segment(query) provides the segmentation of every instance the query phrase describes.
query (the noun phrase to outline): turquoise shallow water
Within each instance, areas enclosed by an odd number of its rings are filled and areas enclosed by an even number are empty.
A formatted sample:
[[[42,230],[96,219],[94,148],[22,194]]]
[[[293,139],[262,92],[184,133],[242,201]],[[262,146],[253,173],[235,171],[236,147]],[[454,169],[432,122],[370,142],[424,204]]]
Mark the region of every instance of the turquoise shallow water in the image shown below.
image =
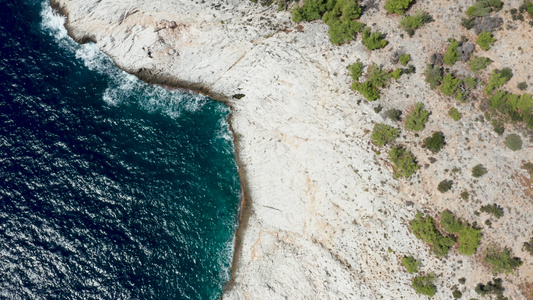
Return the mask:
[[[17,299],[215,299],[221,296],[223,285],[229,280],[234,234],[237,225],[240,187],[232,142],[227,122],[228,107],[205,97],[166,89],[146,84],[121,71],[93,45],[78,45],[68,38],[62,26],[63,18],[53,14],[48,5],[33,1],[0,1],[0,176],[2,182],[0,192],[0,298]]]

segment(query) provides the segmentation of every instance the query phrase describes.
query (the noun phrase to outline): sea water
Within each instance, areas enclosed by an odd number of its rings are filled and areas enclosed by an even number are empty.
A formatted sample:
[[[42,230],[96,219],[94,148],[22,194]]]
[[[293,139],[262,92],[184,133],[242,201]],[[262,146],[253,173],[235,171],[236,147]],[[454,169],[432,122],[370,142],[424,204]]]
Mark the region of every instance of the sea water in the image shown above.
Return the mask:
[[[220,297],[224,284],[229,280],[234,234],[237,225],[240,188],[231,136],[227,121],[229,110],[223,104],[196,94],[174,91],[144,83],[120,70],[94,44],[78,45],[68,37],[63,27],[64,19],[53,12],[47,3],[26,0],[14,1],[0,0],[0,298],[15,299],[215,299]]]

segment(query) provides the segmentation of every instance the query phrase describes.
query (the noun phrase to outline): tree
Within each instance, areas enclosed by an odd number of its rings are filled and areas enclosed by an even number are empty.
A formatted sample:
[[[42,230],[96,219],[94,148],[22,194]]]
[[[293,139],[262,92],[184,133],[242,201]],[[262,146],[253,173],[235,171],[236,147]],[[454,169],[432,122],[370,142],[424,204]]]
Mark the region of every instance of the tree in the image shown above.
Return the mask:
[[[406,269],[408,273],[412,274],[418,271],[419,262],[415,260],[412,256],[408,256],[410,257],[403,257],[402,259],[402,263]]]
[[[422,276],[418,276],[412,279],[412,285],[416,292],[420,294],[426,295],[430,297],[434,296],[436,292],[436,288],[433,282],[436,278],[437,277],[433,274],[428,274],[430,275]]]
[[[493,44],[495,40],[490,32],[484,31],[478,35],[478,38],[476,39],[476,43],[484,50],[486,51],[490,49],[491,45]]]
[[[425,107],[423,103],[420,102],[416,104],[412,112],[407,116],[406,121],[406,126],[405,124],[406,129],[414,131],[421,131],[425,128],[425,124],[428,120],[428,118],[430,114],[431,113],[423,108]]]
[[[402,14],[408,9],[410,5],[414,0],[388,0],[385,5],[385,9],[390,13],[395,13]]]

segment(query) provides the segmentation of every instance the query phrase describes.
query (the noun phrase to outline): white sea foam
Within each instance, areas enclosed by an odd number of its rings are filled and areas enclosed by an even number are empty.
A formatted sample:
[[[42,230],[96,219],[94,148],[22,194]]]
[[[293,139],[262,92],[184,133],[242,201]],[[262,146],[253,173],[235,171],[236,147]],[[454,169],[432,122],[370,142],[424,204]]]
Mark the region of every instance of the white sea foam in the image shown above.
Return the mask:
[[[115,106],[120,105],[126,101],[137,101],[142,108],[153,113],[161,113],[176,119],[184,112],[195,112],[201,110],[205,104],[210,100],[207,97],[200,95],[178,91],[172,91],[159,86],[149,85],[141,81],[134,76],[127,73],[117,68],[111,59],[106,55],[93,43],[89,43],[81,45],[72,40],[68,35],[64,26],[65,22],[65,18],[54,11],[47,2],[44,2],[42,7],[41,14],[42,19],[41,28],[50,35],[54,37],[60,47],[66,51],[74,54],[76,58],[83,62],[88,69],[109,77],[109,81],[108,86],[101,99],[108,105]],[[222,133],[228,135],[228,133]]]

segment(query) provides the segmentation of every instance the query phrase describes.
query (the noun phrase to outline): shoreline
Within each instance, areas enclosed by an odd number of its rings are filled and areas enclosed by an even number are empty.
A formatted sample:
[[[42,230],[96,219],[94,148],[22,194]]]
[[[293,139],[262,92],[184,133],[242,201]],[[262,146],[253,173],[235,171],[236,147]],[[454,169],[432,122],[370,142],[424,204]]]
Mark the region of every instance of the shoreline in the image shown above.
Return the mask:
[[[227,120],[232,138],[232,142],[234,150],[234,158],[237,166],[240,183],[241,191],[238,210],[238,222],[235,229],[233,250],[230,271],[231,277],[225,284],[222,291],[222,296],[218,299],[223,299],[225,291],[232,286],[235,279],[238,257],[237,247],[242,244],[242,236],[246,226],[250,212],[246,195],[249,195],[242,162],[239,157],[239,152],[238,139],[232,127],[232,122],[233,108],[231,104],[228,100],[231,97],[213,92],[203,85],[198,83],[192,83],[176,79],[171,76],[165,77],[151,74],[149,70],[140,70],[137,72],[121,67],[112,56],[104,52],[112,60],[116,67],[128,73],[149,84],[159,85],[165,88],[185,91],[200,94],[208,97],[225,105],[231,110]],[[66,10],[55,0],[49,0],[52,9],[66,18],[65,27],[69,36],[75,41],[81,44],[92,42],[97,44],[94,38],[79,39],[72,33],[72,29],[67,25],[69,16]]]
[[[166,0],[156,7],[137,0],[114,3],[96,0],[49,0],[63,5],[73,16],[67,27],[70,36],[82,42],[93,41],[121,69],[148,83],[183,88],[206,95],[230,107],[228,119],[241,186],[239,222],[236,228],[230,278],[223,290],[222,299],[264,298],[355,298],[360,299],[393,298],[424,299],[411,288],[412,275],[406,273],[400,262],[402,256],[412,255],[422,262],[422,272],[439,272],[437,297],[446,299],[456,287],[458,275],[469,279],[462,287],[466,297],[474,297],[476,283],[491,280],[491,272],[480,261],[485,250],[493,244],[512,247],[514,255],[525,257],[518,243],[511,245],[501,243],[511,237],[522,241],[522,226],[532,223],[510,212],[520,206],[522,213],[533,212],[519,184],[513,180],[521,171],[520,164],[504,145],[501,137],[479,122],[478,99],[467,103],[457,103],[425,84],[423,71],[431,53],[444,53],[447,43],[445,38],[464,34],[470,41],[476,37],[459,25],[464,12],[475,0],[460,3],[438,2],[416,2],[410,10],[426,10],[436,18],[409,38],[399,26],[400,16],[387,14],[383,7],[373,7],[363,14],[361,21],[386,35],[389,44],[384,50],[368,51],[359,40],[336,47],[329,42],[327,26],[319,21],[302,23],[296,28],[288,12],[234,0],[223,3],[213,0],[200,3]],[[460,256],[455,249],[444,260],[436,257],[409,230],[409,222],[419,210],[435,216],[449,209],[464,221],[482,224],[485,217],[477,212],[480,205],[493,203],[501,198],[501,186],[507,186],[506,202],[509,212],[491,228],[484,228],[484,236],[477,254],[471,257]],[[381,91],[381,100],[369,103],[349,88],[351,83],[346,66],[359,60],[368,65],[379,63],[386,71],[400,67],[390,57],[398,52],[410,54],[416,72],[402,76]],[[396,142],[411,149],[420,166],[419,172],[407,179],[393,179],[390,161],[370,142],[368,134],[376,123],[387,123],[404,131]],[[421,137],[403,129],[402,125],[387,119],[381,109],[397,109],[407,113],[417,102],[423,102],[432,113]],[[497,42],[491,51],[480,53],[496,61],[488,70],[509,66],[517,70],[512,80],[518,81],[527,68],[508,52],[508,46],[518,47],[506,32],[495,35]],[[424,136],[437,131],[444,132],[447,141],[445,149],[436,155],[419,146]],[[527,282],[533,268],[522,267],[514,282],[509,283],[509,297],[519,297],[518,285]],[[480,162],[490,171],[482,180],[472,178],[469,169]],[[449,193],[439,193],[435,188],[443,179],[453,179],[454,185]],[[459,122],[449,122],[449,106],[457,107],[464,116]],[[465,62],[457,62],[451,72],[470,72]],[[474,200],[464,202],[459,194],[468,189]],[[522,149],[521,155],[533,158],[529,149]],[[533,53],[533,43],[520,46]],[[232,95],[246,95],[242,100]]]

